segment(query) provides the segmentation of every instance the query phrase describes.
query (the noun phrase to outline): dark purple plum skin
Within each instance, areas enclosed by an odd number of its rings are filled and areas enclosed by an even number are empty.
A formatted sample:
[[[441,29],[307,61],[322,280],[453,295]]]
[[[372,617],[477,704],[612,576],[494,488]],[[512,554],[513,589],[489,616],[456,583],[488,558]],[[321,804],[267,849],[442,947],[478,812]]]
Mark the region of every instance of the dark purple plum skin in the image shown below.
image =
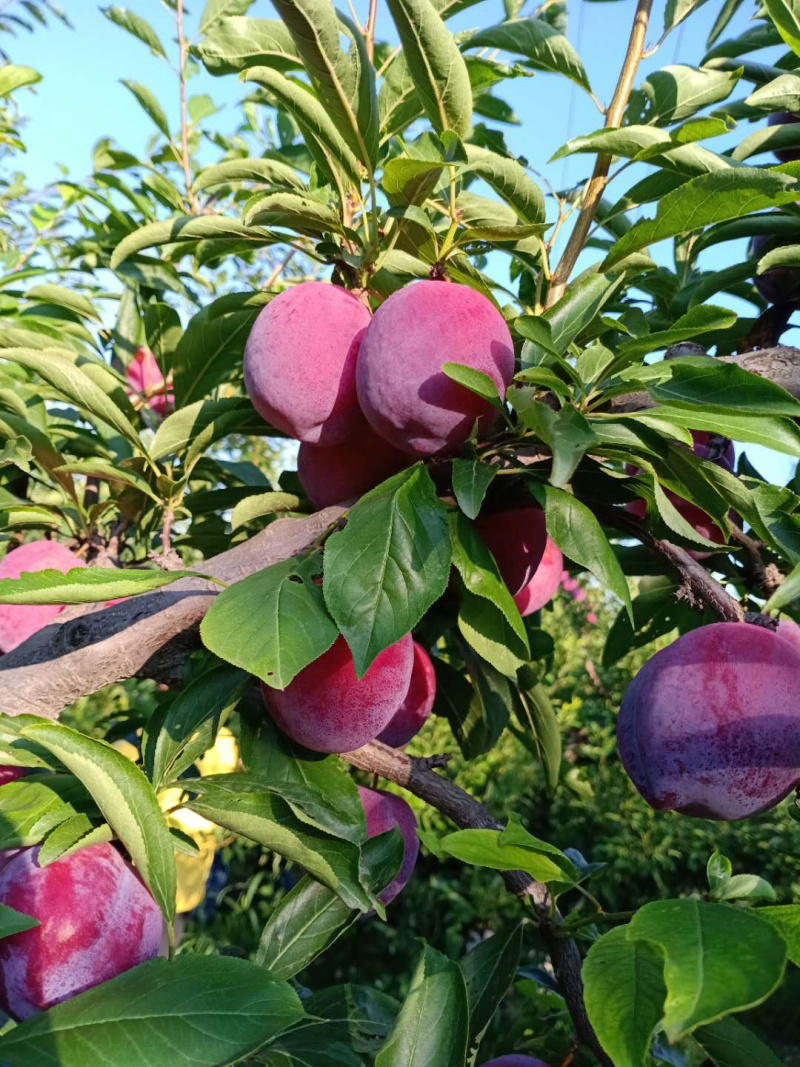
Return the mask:
[[[692,630],[658,653],[639,671],[624,696],[616,728],[621,761],[635,786],[652,807],[715,820],[737,820],[775,807],[800,781],[800,706],[797,701],[797,680],[800,675],[800,649],[765,628],[745,623],[717,623]]]
[[[771,305],[783,305],[800,306],[800,269],[786,266],[774,268],[753,278],[754,285],[764,300]],[[749,253],[750,257],[759,260],[770,251],[791,242],[763,234],[753,238],[750,244]]]

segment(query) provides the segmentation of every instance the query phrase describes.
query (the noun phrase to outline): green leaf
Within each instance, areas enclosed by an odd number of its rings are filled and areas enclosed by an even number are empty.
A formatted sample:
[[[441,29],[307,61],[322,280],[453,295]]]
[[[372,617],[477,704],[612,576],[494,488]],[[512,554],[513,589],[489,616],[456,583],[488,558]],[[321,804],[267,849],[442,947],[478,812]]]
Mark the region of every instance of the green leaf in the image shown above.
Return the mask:
[[[0,845],[3,850],[39,844],[52,829],[76,815],[80,807],[85,806],[86,794],[82,786],[76,779],[62,774],[48,776],[32,775],[15,782],[7,783],[0,792]]]
[[[203,400],[188,404],[167,417],[160,425],[151,444],[151,456],[156,460],[189,450],[185,458],[186,465],[201,455],[216,441],[229,434],[265,435],[270,433],[270,428],[255,412],[248,398],[231,397],[218,400]],[[202,370],[198,368],[196,381],[202,386]],[[222,347],[212,346],[212,352],[222,351]],[[190,378],[186,388],[193,388]],[[3,418],[0,414],[0,430]]]
[[[747,106],[773,112],[780,109],[794,109],[800,106],[800,78],[795,74],[782,74],[761,86],[748,97],[745,102]]]
[[[356,844],[364,844],[367,834],[364,809],[355,783],[349,774],[343,773],[338,760],[334,756],[323,758],[309,752],[284,735],[264,712],[260,699],[256,698],[255,708],[251,702],[247,707],[247,717],[243,719],[242,752],[250,783],[276,793],[288,803],[297,817],[335,836]]]
[[[313,199],[290,192],[276,192],[257,199],[248,207],[245,219],[248,225],[276,226],[295,230],[300,233],[320,234],[328,231],[341,232],[343,227],[342,221],[337,211],[325,204]]]
[[[214,665],[194,679],[161,711],[157,711],[148,723],[146,743],[144,747],[144,762],[148,775],[157,790],[184,772],[202,753],[212,746],[217,730],[237,705],[249,678],[239,669],[223,663]]]
[[[473,173],[486,182],[515,212],[520,220],[525,223],[537,224],[545,221],[544,194],[520,163],[513,159],[472,144],[465,145],[468,162],[463,171]]]
[[[33,68],[11,64],[0,67],[0,98],[7,97],[19,88],[37,83],[42,80],[42,75]]]
[[[475,519],[480,511],[488,488],[497,473],[497,468],[477,460],[454,459],[452,465],[452,481],[454,494],[461,510],[469,519]]]
[[[585,505],[565,491],[549,485],[540,489],[544,497],[547,532],[564,555],[589,570],[622,601],[632,619],[632,609],[629,588],[619,563],[598,520]]]
[[[205,577],[197,572],[189,571],[133,570],[115,570],[103,567],[74,568],[65,573],[50,568],[34,572],[26,572],[17,579],[0,579],[0,604],[85,604],[132,596],[152,591],[187,577]]]
[[[697,1029],[692,1036],[715,1067],[780,1067],[782,1062],[775,1053],[752,1032],[731,1016],[707,1026]]]
[[[639,220],[614,244],[602,266],[606,269],[620,262],[632,253],[661,240],[698,230],[710,224],[739,217],[760,210],[791,202],[797,199],[800,188],[796,179],[776,171],[745,167],[735,168],[704,174],[690,180],[660,199],[655,218]]]
[[[438,133],[450,130],[464,138],[471,128],[472,94],[468,70],[454,39],[430,0],[386,0],[400,37],[409,71],[426,114]]]
[[[444,166],[444,162],[398,157],[388,161],[385,165],[381,184],[391,203],[406,205],[421,204],[432,195]]]
[[[282,238],[258,227],[249,227],[236,219],[216,215],[199,217],[189,216],[177,216],[173,218],[146,224],[125,237],[115,248],[110,264],[112,270],[116,269],[130,256],[146,248],[189,242],[221,240],[232,240],[249,242],[262,246],[278,243]]]
[[[669,65],[648,76],[637,90],[632,93],[626,114],[627,124],[646,123],[662,126],[684,121],[706,106],[726,99],[737,85],[742,72],[741,68],[731,71],[714,70],[703,67],[697,68],[684,65]]]
[[[800,905],[786,905],[762,907],[758,909],[758,916],[770,923],[778,932],[786,944],[788,958],[795,964],[800,966]]]
[[[528,834],[518,823],[511,823],[507,830],[474,829],[455,831],[436,842],[438,851],[472,865],[500,870],[522,870],[536,880],[545,883],[577,882],[577,873],[569,859],[557,848]]]
[[[500,49],[525,56],[530,66],[534,69],[563,75],[586,91],[591,92],[589,80],[579,56],[567,39],[544,20],[532,17],[508,21],[477,32],[461,45],[462,49],[481,48]]]
[[[663,404],[654,409],[650,409],[650,414],[677,426],[698,430],[707,430],[727,436],[740,442],[753,442],[796,457],[800,457],[800,432],[790,419],[716,410],[707,410],[699,406],[674,404]],[[638,417],[625,414],[622,418]]]
[[[245,307],[222,314],[214,314],[214,305],[209,305],[193,316],[177,347],[174,358],[174,386],[177,405],[181,408],[208,395],[217,386],[230,377],[232,369],[241,365],[245,344],[260,309]],[[175,412],[173,425],[184,425],[179,419],[181,412]],[[237,432],[245,433],[245,429],[236,427]]]
[[[692,356],[669,361],[666,365],[669,373],[669,379],[652,384],[645,382],[648,392],[657,401],[726,409],[735,413],[740,410],[750,414],[800,416],[800,402],[780,386],[760,376],[747,371],[733,363],[722,362],[710,357]]]
[[[324,832],[297,817],[289,804],[276,794],[267,791],[257,779],[235,774],[193,780],[189,788],[200,795],[185,805],[205,818],[254,841],[303,867],[316,879],[337,893],[349,907],[365,911],[374,906],[374,900],[365,890],[360,881],[360,850],[357,845]]]
[[[289,31],[319,100],[324,100],[328,114],[356,157],[371,171],[376,167],[378,148],[378,116],[374,68],[368,58],[362,35],[344,15],[338,16],[330,0],[275,0],[275,7]],[[351,50],[345,54],[340,44],[340,36],[344,31],[350,37]]]
[[[132,470],[100,458],[93,459],[72,461],[61,465],[55,469],[57,473],[82,474],[89,477],[108,481],[117,488],[127,486],[143,493],[160,504],[161,499],[157,492],[150,486],[146,479]]]
[[[549,483],[560,488],[569,482],[586,452],[599,443],[597,435],[589,422],[575,407],[568,405],[557,412],[540,400],[533,399],[536,390],[513,388],[509,391],[509,400],[526,426],[552,449],[553,458]]]
[[[486,600],[503,614],[518,639],[517,643],[522,653],[529,655],[529,649],[525,627],[511,594],[502,579],[495,560],[475,527],[463,514],[457,512],[450,515],[450,525],[454,565],[458,571],[466,589],[472,595]]]
[[[323,590],[327,607],[352,651],[357,676],[361,678],[378,654],[413,629],[430,606],[442,595],[448,581],[451,559],[451,544],[445,509],[436,496],[435,488],[425,467],[418,464],[388,479],[364,496],[349,510],[346,528],[331,535],[325,545]]]
[[[80,294],[55,284],[47,283],[29,288],[25,295],[26,299],[40,303],[52,304],[70,311],[81,317],[97,321],[100,317],[97,311],[88,299]]]
[[[691,308],[686,314],[679,317],[669,329],[651,333],[631,341],[623,342],[619,347],[619,352],[629,357],[638,356],[654,351],[664,349],[677,342],[711,331],[726,329],[734,325],[737,319],[736,314],[728,309],[706,305]]]
[[[426,945],[392,1033],[376,1058],[375,1067],[454,1067],[463,1067],[466,1058],[469,1027],[469,1016],[466,986],[461,972],[457,966],[440,953]]]
[[[80,410],[101,420],[115,429],[144,453],[146,452],[137,431],[123,412],[106,393],[89,375],[85,367],[79,367],[66,355],[59,350],[53,349],[36,350],[24,348],[9,348],[0,350],[0,357],[25,367],[35,372],[69,402],[74,404]],[[27,430],[25,436],[29,437],[36,449],[37,443]]]
[[[219,75],[237,72],[256,66],[270,66],[282,71],[302,69],[302,64],[289,31],[282,21],[275,19],[260,19],[244,17],[226,17],[211,27],[198,49],[200,57],[211,74]]]
[[[247,69],[243,80],[256,82],[268,90],[281,106],[290,112],[300,127],[305,137],[309,150],[326,172],[330,172],[332,176],[342,175],[356,185],[360,185],[360,166],[357,158],[348,146],[339,129],[322,104],[301,82],[291,79],[265,65]]]
[[[40,925],[39,920],[23,914],[5,905],[0,905],[0,938],[4,938],[26,930],[32,929]]]
[[[766,880],[756,875],[744,874],[737,874],[726,880],[724,885],[712,890],[711,897],[715,900],[776,900],[776,895],[774,889]]]
[[[767,922],[753,913],[726,905],[683,899],[653,902],[640,909],[626,929],[628,938],[634,941],[642,939],[658,948],[664,955],[664,976],[667,988],[663,1025],[668,1040],[674,1042],[697,1027],[717,1020],[728,1013],[745,1010],[764,1001],[780,984],[785,969],[786,949],[783,940]],[[730,952],[731,944],[736,946],[735,955]]]
[[[300,506],[300,499],[292,494],[279,492],[267,492],[252,495],[241,501],[234,507],[231,518],[231,526],[232,532],[257,518],[278,513],[296,511]]]
[[[800,9],[794,0],[765,0],[765,6],[768,14],[784,41],[795,55],[800,55]]]
[[[209,32],[215,24],[228,16],[236,16],[245,14],[255,0],[206,0],[199,22],[199,32],[204,34]]]
[[[202,191],[217,185],[241,182],[241,181],[292,188],[299,190],[305,189],[306,185],[297,173],[291,166],[276,159],[266,158],[248,158],[227,160],[205,168],[198,174],[193,183],[195,191]]]
[[[521,710],[517,710],[517,716],[523,725],[528,727],[533,735],[544,773],[547,792],[550,797],[554,794],[559,782],[562,757],[561,731],[551,702],[543,685],[537,682],[529,668],[524,668],[518,673],[521,692]]]
[[[359,917],[359,912],[349,907],[334,891],[305,875],[281,901],[264,928],[255,958],[256,963],[268,969],[274,980],[281,981],[293,977],[333,944]]]
[[[602,1046],[617,1067],[643,1067],[648,1061],[652,1035],[662,1017],[667,990],[664,981],[664,961],[657,949],[645,941],[628,940],[626,926],[620,926],[607,933],[591,946],[583,966],[586,1010],[593,1028]]]
[[[498,410],[502,410],[503,406],[494,381],[489,375],[472,367],[454,362],[446,362],[442,364],[441,369],[445,375],[465,388],[487,401]]]
[[[168,120],[157,99],[150,89],[140,83],[126,79],[121,79],[122,83],[134,96],[142,108],[161,132],[169,139],[170,135]]]
[[[102,14],[112,22],[119,26],[148,46],[152,54],[166,59],[167,55],[155,31],[149,23],[134,12],[115,4],[105,8],[100,8]]]
[[[342,1022],[348,1031],[349,1045],[359,1054],[372,1056],[388,1035],[394,1024],[400,1005],[394,998],[380,992],[373,986],[349,984],[332,986],[314,993],[305,1003],[308,1012],[328,1020]],[[316,1067],[315,1060],[308,1067]],[[336,1062],[330,1067],[339,1067]]]
[[[295,556],[258,572],[232,585],[216,598],[201,624],[201,637],[206,647],[221,658],[255,675],[273,688],[284,689],[297,673],[329,649],[338,635],[336,627],[328,615],[320,588],[313,581],[314,565]]]
[[[37,724],[27,728],[23,734],[53,753],[84,785],[96,802],[105,819],[123,843],[168,923],[174,922],[176,894],[176,876],[173,847],[165,819],[152,788],[141,769],[114,748],[61,724]]]
[[[304,1015],[296,993],[286,984],[275,983],[265,971],[244,960],[220,956],[183,955],[172,961],[160,959],[144,964],[20,1024],[0,1039],[0,1053],[9,1067],[106,1067],[112,1062],[120,1063],[119,1050],[124,1049],[124,1067],[217,1067],[245,1058]]]
[[[466,985],[470,1021],[469,1046],[473,1047],[487,1027],[514,980],[519,962],[522,944],[522,922],[503,930],[482,941],[461,960],[459,965]]]
[[[541,347],[546,340],[550,347],[545,350],[562,356],[582,331],[588,328],[621,285],[625,278],[596,272],[582,276],[569,286],[564,296],[542,316],[521,316],[516,319],[514,326],[517,333],[528,338]],[[523,367],[536,361],[526,357],[527,353],[523,352]],[[575,374],[570,365],[561,363],[562,368],[569,373]],[[543,335],[541,331],[542,322],[549,333]]]
[[[40,848],[37,857],[37,862],[40,867],[44,867],[80,849],[94,844],[111,841],[114,835],[110,827],[105,823],[95,826],[87,816],[81,813],[64,820],[49,833]]]

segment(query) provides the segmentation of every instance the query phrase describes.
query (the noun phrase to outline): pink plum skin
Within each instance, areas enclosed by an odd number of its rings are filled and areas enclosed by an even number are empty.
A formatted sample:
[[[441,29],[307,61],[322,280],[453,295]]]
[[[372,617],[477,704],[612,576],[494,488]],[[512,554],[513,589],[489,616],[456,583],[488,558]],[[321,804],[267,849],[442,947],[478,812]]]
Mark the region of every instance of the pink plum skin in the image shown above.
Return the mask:
[[[659,652],[638,672],[624,696],[616,730],[621,761],[637,789],[652,807],[715,820],[735,820],[755,815],[777,805],[800,780],[800,713],[796,693],[800,667],[800,650],[765,628],[745,623],[715,623],[690,631]]]
[[[24,544],[8,553],[0,563],[0,579],[17,578],[23,573],[52,569],[65,573],[73,568],[85,566],[84,562],[78,558],[65,546],[58,542],[44,539]],[[9,652],[25,641],[36,632],[54,621],[65,605],[0,605],[0,652]]]
[[[408,692],[412,672],[413,646],[411,635],[407,634],[378,655],[362,678],[357,679],[352,655],[341,634],[328,651],[298,673],[284,690],[276,690],[262,683],[262,691],[267,709],[279,728],[293,740],[314,751],[336,753],[351,751],[375,739],[391,720]]]
[[[534,575],[525,587],[513,597],[521,616],[525,617],[544,607],[552,598],[559,586],[563,569],[563,555],[553,541],[548,537],[543,555]]]
[[[430,715],[436,695],[436,677],[432,661],[426,650],[414,640],[413,645],[413,662],[410,685],[404,700],[386,728],[379,734],[377,739],[390,747],[399,748],[407,744],[420,731]]]
[[[303,442],[298,451],[298,476],[309,499],[315,508],[320,509],[336,504],[349,502],[357,498],[409,464],[409,457],[379,437],[366,422],[345,442],[335,445],[322,445]]]
[[[549,1067],[544,1061],[526,1055],[516,1054],[511,1054],[502,1056],[484,1064],[483,1067]]]
[[[157,955],[162,929],[161,911],[135,871],[110,844],[103,843],[82,849],[43,868],[37,866],[38,848],[26,849],[6,864],[0,875],[0,903],[38,919],[41,925],[0,941],[0,1001],[4,1010],[16,1020],[24,1020],[64,1000],[104,982]]]
[[[445,362],[458,362],[483,372],[492,379],[502,399],[515,371],[512,337],[502,315],[489,300],[469,287],[438,281],[419,281],[392,294],[377,310],[363,340],[357,366],[358,402],[374,430],[398,449],[409,454],[423,456],[452,453],[469,438],[478,417],[483,432],[493,423],[496,413],[489,403],[447,377],[441,369]]]
[[[397,824],[400,830],[405,844],[404,856],[400,869],[392,882],[378,896],[383,904],[388,905],[401,891],[412,875],[418,857],[419,845],[416,819],[411,808],[402,798],[386,792],[359,786],[358,789],[365,812],[367,825],[367,834],[369,838],[388,832]]]
[[[149,393],[158,389],[164,385],[164,376],[152,351],[140,345],[136,351],[127,369],[127,379],[132,390],[144,397]],[[145,400],[152,411],[163,418],[170,411],[174,409],[175,398],[173,393],[159,392]]]
[[[543,606],[552,598],[561,580],[564,561],[561,552],[546,533],[544,512],[535,507],[508,510],[479,517],[476,523],[478,531],[494,557],[502,578],[512,595],[521,615],[529,615]]]
[[[0,787],[18,780],[30,773],[30,768],[10,765],[2,765],[0,768]]]
[[[779,637],[787,641],[791,644],[800,652],[800,625],[788,618],[782,618],[779,623],[776,632]]]
[[[272,425],[303,442],[326,445],[341,444],[364,424],[356,396],[356,363],[362,339],[371,319],[369,309],[349,291],[326,282],[308,281],[291,287],[272,300],[260,313],[249,335],[244,354],[244,380],[249,397],[257,411]]]

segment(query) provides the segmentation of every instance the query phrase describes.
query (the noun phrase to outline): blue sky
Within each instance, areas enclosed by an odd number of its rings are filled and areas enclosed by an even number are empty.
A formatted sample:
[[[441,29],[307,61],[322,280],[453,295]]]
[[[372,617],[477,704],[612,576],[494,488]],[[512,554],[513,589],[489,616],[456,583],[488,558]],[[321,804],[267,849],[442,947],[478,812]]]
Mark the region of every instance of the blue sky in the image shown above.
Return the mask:
[[[93,0],[60,0],[76,28],[72,31],[57,23],[30,36],[24,33],[8,45],[14,61],[35,67],[44,77],[34,91],[20,95],[23,111],[30,117],[23,136],[29,149],[22,165],[33,185],[42,185],[59,177],[62,164],[76,180],[91,170],[91,147],[101,137],[111,135],[127,150],[141,154],[154,128],[120,79],[127,78],[142,82],[156,94],[172,125],[178,127],[178,78],[169,65],[103,16]],[[601,127],[602,117],[588,95],[561,78],[538,73],[534,78],[514,80],[499,87],[498,93],[512,105],[524,125],[504,127],[510,149],[526,156],[534,167],[545,172],[553,186],[563,187],[581,180],[591,168],[591,156],[579,156],[547,166],[547,160],[567,138]],[[597,97],[605,104],[610,99],[625,49],[636,0],[597,2],[570,0],[568,36],[580,53]],[[643,62],[642,75],[674,62],[697,63],[703,54],[707,34],[720,6],[716,0],[705,5]],[[229,133],[233,127],[235,102],[247,92],[234,77],[213,78],[202,70],[189,83],[190,94],[207,93],[222,110],[207,123]],[[151,22],[173,59],[176,53],[174,18],[158,0],[133,0],[126,6]],[[457,31],[487,25],[503,19],[502,0],[485,0],[449,22]],[[752,460],[775,480],[785,480],[793,468],[792,460],[748,446]],[[663,26],[663,0],[656,0],[647,46],[657,43]],[[733,36],[745,29],[756,6],[745,4],[724,35]],[[389,12],[380,0],[378,19],[378,38],[395,40]],[[204,0],[190,0],[187,33],[194,40]],[[726,265],[735,253],[727,245],[711,254],[724,259],[705,261],[710,267]],[[275,17],[268,0],[257,0],[250,10],[252,16]],[[632,168],[622,180],[618,193],[631,186],[638,176]],[[354,0],[355,10],[363,22],[369,0]],[[720,138],[712,145],[717,150],[726,143]],[[533,10],[530,0],[522,12]],[[768,52],[757,57],[769,62]],[[668,254],[666,246],[655,253]]]

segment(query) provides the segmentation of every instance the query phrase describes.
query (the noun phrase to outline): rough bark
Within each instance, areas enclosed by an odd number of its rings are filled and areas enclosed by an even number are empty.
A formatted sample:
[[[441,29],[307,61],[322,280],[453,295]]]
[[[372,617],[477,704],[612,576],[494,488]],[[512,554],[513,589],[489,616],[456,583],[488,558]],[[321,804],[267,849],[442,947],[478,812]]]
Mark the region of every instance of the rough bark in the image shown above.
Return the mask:
[[[27,713],[56,719],[62,710],[79,698],[133,676],[149,677],[173,685],[180,680],[182,667],[191,648],[198,644],[198,626],[220,588],[201,579],[183,579],[159,591],[132,598],[111,607],[64,612],[65,617],[41,630],[13,651],[0,658],[0,685],[4,713],[11,715]],[[328,508],[307,518],[276,521],[253,538],[203,563],[201,570],[227,582],[235,582],[259,570],[305,550],[344,512],[342,508]]]

